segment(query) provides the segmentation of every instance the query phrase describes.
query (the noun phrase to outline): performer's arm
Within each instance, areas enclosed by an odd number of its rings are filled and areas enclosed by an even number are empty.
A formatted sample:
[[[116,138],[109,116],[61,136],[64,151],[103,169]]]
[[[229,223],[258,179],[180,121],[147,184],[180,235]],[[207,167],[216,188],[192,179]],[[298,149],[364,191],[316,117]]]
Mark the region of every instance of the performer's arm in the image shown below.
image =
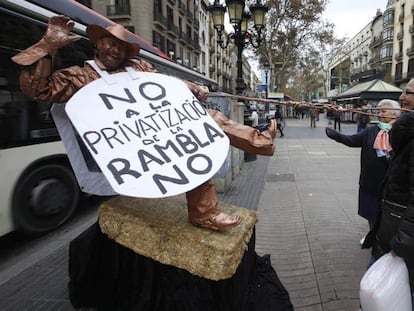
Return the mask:
[[[29,97],[45,101],[52,101],[49,90],[50,78],[53,72],[52,67],[53,59],[60,48],[78,40],[80,37],[76,35],[68,35],[75,23],[67,17],[60,15],[50,18],[46,32],[40,41],[12,57],[12,60],[18,64],[25,66],[20,76],[20,85],[23,93]],[[57,85],[57,89],[51,92],[55,94],[57,90],[61,85]],[[57,84],[61,84],[62,81]]]

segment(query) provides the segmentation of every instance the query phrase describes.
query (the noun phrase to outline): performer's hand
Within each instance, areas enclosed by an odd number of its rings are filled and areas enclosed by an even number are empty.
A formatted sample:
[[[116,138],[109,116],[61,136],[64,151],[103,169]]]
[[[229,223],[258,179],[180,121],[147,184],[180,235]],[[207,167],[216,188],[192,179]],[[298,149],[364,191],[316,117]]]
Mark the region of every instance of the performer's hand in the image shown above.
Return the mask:
[[[49,52],[53,57],[57,50],[62,47],[72,43],[80,39],[80,36],[76,35],[69,35],[70,31],[74,28],[74,23],[69,17],[62,15],[57,15],[59,16],[54,16],[50,18],[46,32],[42,40],[47,44],[50,48]]]

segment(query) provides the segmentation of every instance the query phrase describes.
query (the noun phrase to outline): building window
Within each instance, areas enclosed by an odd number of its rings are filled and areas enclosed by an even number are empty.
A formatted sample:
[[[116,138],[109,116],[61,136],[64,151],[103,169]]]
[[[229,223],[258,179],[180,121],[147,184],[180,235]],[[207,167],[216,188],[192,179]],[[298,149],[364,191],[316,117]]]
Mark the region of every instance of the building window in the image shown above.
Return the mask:
[[[153,45],[165,53],[166,52],[165,45],[165,40],[163,36],[157,32],[155,31],[153,31]]]
[[[167,21],[169,25],[174,25],[174,12],[172,8],[168,6],[167,7]]]
[[[394,33],[394,29],[392,28],[387,28],[383,30],[382,37],[384,41],[388,40],[392,40],[393,38]]]
[[[393,24],[394,20],[394,12],[393,10],[389,10],[384,13],[383,19],[383,23],[384,25],[389,24]]]
[[[381,48],[381,58],[385,58],[392,57],[393,51],[392,45],[386,45]]]

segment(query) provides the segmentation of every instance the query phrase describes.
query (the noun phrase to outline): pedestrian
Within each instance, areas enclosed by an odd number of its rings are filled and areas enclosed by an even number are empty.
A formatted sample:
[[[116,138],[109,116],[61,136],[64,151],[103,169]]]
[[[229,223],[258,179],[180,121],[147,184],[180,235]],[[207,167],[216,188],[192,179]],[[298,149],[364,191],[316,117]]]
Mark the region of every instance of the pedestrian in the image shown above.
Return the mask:
[[[338,105],[338,109],[333,111],[334,127],[335,130],[339,129],[338,130],[340,133],[341,131],[341,114],[342,114],[340,110],[342,110],[341,108],[343,107],[339,106]]]
[[[362,113],[357,113],[356,118],[357,127],[357,131],[358,133],[367,127],[368,123],[372,120],[370,120],[369,112],[366,110],[368,107],[369,106],[365,105],[361,107],[362,109]]]
[[[251,115],[249,116],[249,120],[253,121],[251,126],[255,128],[258,126],[259,122],[259,117],[257,111],[255,107],[251,107],[253,108],[250,108]]]
[[[387,137],[392,124],[399,115],[399,103],[393,100],[383,99],[378,103],[380,122],[375,126],[368,127],[361,132],[351,135],[345,135],[338,132],[331,128],[326,128],[326,133],[328,137],[347,146],[361,148],[358,205],[358,214],[368,221],[369,231],[373,229],[377,214],[378,207],[377,200],[380,192],[380,188],[389,166],[389,154],[390,150]],[[359,241],[362,245],[364,240]]]
[[[283,123],[283,117],[282,110],[280,106],[277,106],[275,114],[275,117],[277,125],[277,130],[279,131],[280,135],[280,137],[284,137],[284,133],[283,132],[284,128]]]
[[[312,108],[309,108],[310,126],[311,128],[315,128],[316,126],[316,109],[314,107],[310,107]]]
[[[328,125],[332,125],[333,115],[333,114],[332,110],[327,110],[327,113]]]
[[[128,34],[123,26],[116,24],[106,27],[92,24],[87,27],[86,34],[95,46],[97,51],[93,65],[86,63],[83,67],[75,66],[56,71],[52,69],[53,59],[60,48],[78,40],[79,36],[69,34],[75,23],[65,16],[54,16],[50,20],[44,37],[37,43],[13,57],[14,62],[24,66],[20,76],[21,88],[24,94],[34,99],[50,103],[62,103],[67,101],[81,88],[87,84],[100,78],[100,74],[111,74],[126,71],[126,67],[130,67],[134,70],[139,71],[156,72],[152,65],[140,59],[132,58],[137,55],[140,49],[140,45],[128,41]],[[209,180],[186,193],[189,220],[193,225],[216,230],[226,230],[239,224],[241,220],[239,216],[225,214],[219,210],[217,194],[213,181]],[[261,132],[251,127],[242,125],[230,120],[221,112],[209,109],[209,113],[230,139],[231,144],[248,152],[265,155],[272,155],[274,151],[273,140],[276,130],[275,122],[270,122],[269,128]],[[189,88],[200,101],[205,100],[208,95],[208,88],[189,82],[185,82]]]
[[[376,237],[373,241],[371,264],[383,255],[389,252],[394,256],[398,256],[403,258],[408,268],[411,291],[413,294],[414,284],[414,131],[414,111],[409,111],[401,114],[400,118],[394,123],[390,132],[390,144],[393,152],[389,170],[386,176],[380,195],[380,214],[374,228],[372,236]],[[402,108],[414,110],[414,79],[411,79],[408,83],[405,90],[400,97]]]

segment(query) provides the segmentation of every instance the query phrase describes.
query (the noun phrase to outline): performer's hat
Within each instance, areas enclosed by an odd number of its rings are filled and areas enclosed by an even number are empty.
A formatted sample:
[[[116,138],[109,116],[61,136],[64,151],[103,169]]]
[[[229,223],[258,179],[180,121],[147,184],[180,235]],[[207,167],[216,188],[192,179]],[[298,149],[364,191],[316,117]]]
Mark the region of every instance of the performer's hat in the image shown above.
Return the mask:
[[[114,37],[126,43],[127,47],[126,56],[130,58],[138,54],[140,47],[137,43],[130,42],[128,41],[127,32],[125,28],[121,24],[116,24],[109,26],[105,28],[96,24],[92,24],[87,27],[86,31],[87,35],[94,44],[97,45],[97,43],[102,37],[109,36]]]

